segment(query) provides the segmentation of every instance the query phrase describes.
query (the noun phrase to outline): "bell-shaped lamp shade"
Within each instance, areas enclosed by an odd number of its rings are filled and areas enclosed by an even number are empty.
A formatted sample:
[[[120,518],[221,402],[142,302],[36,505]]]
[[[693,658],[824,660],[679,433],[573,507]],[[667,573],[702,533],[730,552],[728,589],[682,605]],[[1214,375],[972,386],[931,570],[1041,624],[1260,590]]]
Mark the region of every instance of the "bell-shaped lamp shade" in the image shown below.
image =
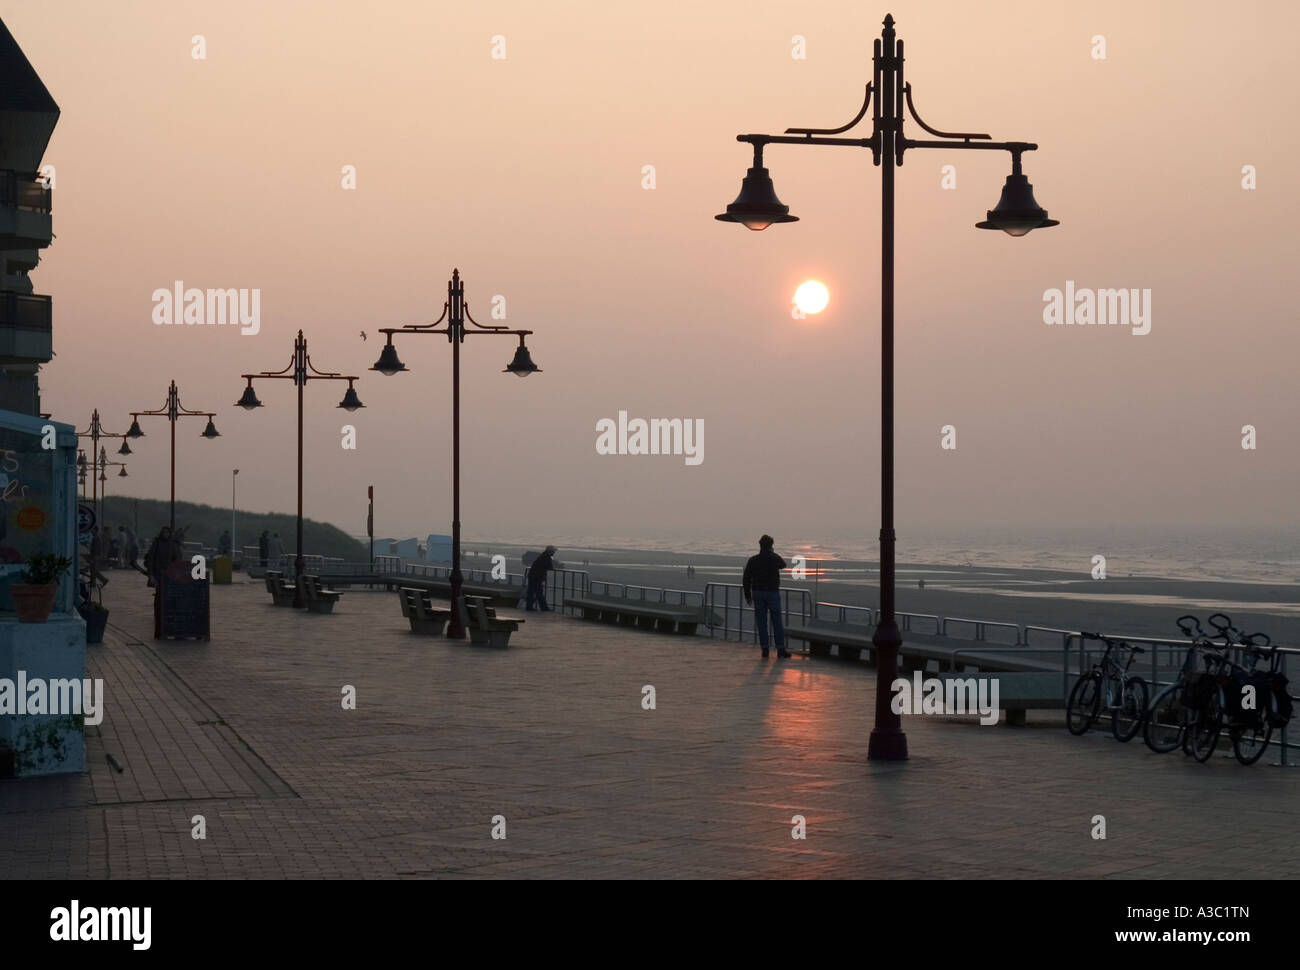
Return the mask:
[[[128,477],[128,474],[126,470],[125,465],[120,469],[118,477]]]
[[[389,338],[389,342],[385,343],[380,353],[380,359],[374,361],[374,367],[369,368],[373,371],[377,371],[387,378],[400,371],[406,371],[406,366],[398,358],[398,348],[393,346],[393,339]]]
[[[212,418],[209,418],[207,425],[201,435],[206,438],[211,439],[220,436],[213,422]]]
[[[515,374],[516,376],[525,377],[541,370],[532,360],[529,350],[522,340],[516,350],[512,360],[503,371]]]
[[[126,434],[128,438],[136,439],[144,436],[144,433],[139,426],[137,418],[133,418],[132,425]]]
[[[1022,236],[1036,228],[1044,228],[1059,225],[1059,221],[1048,218],[1048,213],[1038,205],[1034,197],[1032,187],[1026,176],[1019,172],[1017,164],[1017,170],[1007,177],[1000,200],[995,209],[987,211],[987,220],[977,224],[977,228],[1003,231],[1012,236]]]
[[[84,486],[86,479],[86,472],[84,468],[79,471],[78,476],[78,480],[79,484]]]
[[[129,443],[124,439],[117,453],[120,455],[128,455],[132,454]]]
[[[766,167],[751,167],[742,182],[742,188],[735,201],[727,206],[726,212],[715,217],[719,221],[739,222],[751,230],[762,230],[774,223],[785,223],[798,221],[798,217],[789,215],[789,207],[781,203],[775,193],[772,181]]]
[[[342,401],[336,406],[345,409],[351,412],[364,407],[357,394],[351,382],[350,382]]]
[[[390,339],[381,352],[380,358],[371,369],[378,371],[386,376],[390,376],[407,369],[397,356],[396,350]]]
[[[263,406],[255,393],[251,380],[250,380],[236,406],[241,407],[247,410],[251,410]]]

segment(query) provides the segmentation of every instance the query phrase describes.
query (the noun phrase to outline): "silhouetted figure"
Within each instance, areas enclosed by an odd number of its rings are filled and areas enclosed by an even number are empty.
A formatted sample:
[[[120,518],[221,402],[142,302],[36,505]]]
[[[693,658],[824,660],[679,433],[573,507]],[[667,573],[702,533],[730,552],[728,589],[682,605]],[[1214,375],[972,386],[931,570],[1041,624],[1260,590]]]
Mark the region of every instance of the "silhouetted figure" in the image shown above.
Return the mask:
[[[99,571],[105,545],[104,536],[108,531],[106,526],[103,532],[92,530],[89,546],[89,571],[92,583],[96,583],[102,586],[107,585],[108,579]]]
[[[553,557],[557,550],[553,545],[548,545],[543,553],[536,558],[528,568],[528,585],[526,597],[526,611],[551,611],[545,599],[545,592],[546,574],[555,568]],[[539,605],[534,608],[534,602]]]
[[[259,565],[264,568],[267,567],[269,542],[269,532],[264,529],[258,539],[259,561]]]
[[[218,545],[218,554],[222,556],[229,556],[231,553],[231,538],[228,530],[224,530],[219,538]]]
[[[267,555],[268,561],[278,567],[284,554],[284,546],[277,532],[275,532],[268,541],[267,548]]]
[[[139,542],[133,530],[123,525],[121,529],[125,537],[125,542],[126,550],[125,555],[126,565],[145,573],[145,570],[138,564],[139,554]]]
[[[147,552],[145,561],[146,571],[149,577],[148,586],[155,588],[154,603],[155,631],[160,629],[162,606],[161,588],[168,568],[171,564],[181,559],[183,555],[182,547],[169,526],[163,526]]]
[[[768,621],[770,616],[773,635],[779,658],[784,659],[791,656],[785,649],[785,637],[781,612],[780,587],[780,571],[787,567],[785,560],[773,551],[774,539],[765,533],[760,539],[760,552],[748,560],[743,573],[742,584],[745,601],[753,605],[759,641],[764,659],[769,656],[769,640]]]

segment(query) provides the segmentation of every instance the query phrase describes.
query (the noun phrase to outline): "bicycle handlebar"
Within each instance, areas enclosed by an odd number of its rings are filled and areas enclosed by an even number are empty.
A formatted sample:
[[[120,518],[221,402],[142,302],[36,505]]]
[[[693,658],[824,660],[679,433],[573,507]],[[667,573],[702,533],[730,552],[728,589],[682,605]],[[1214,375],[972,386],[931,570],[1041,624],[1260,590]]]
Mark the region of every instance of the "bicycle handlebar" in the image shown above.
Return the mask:
[[[1217,612],[1207,617],[1207,622],[1218,630],[1221,636],[1230,630],[1235,630],[1230,617],[1221,612]],[[1223,622],[1218,622],[1215,618],[1222,618]]]

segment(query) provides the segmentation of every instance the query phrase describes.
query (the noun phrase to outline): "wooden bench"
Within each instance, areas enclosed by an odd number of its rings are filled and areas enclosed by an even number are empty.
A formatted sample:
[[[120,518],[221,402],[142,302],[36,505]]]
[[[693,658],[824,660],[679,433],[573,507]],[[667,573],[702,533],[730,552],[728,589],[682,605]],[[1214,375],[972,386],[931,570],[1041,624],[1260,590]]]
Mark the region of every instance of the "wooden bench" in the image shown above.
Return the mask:
[[[301,578],[304,603],[309,611],[320,613],[331,613],[341,596],[340,592],[321,586],[320,577],[304,573]]]
[[[267,570],[265,577],[266,588],[273,598],[273,605],[283,607],[292,607],[296,588],[295,584],[285,583],[282,571]]]
[[[651,603],[647,601],[603,594],[588,594],[581,597],[565,597],[565,605],[581,609],[583,619],[614,623],[662,632],[694,635],[698,626],[708,622],[708,611],[704,606],[693,607],[682,604]]]
[[[414,588],[404,587],[398,590],[399,599],[403,616],[407,618],[412,632],[432,636],[442,636],[451,614],[450,610],[440,610],[432,608],[432,601],[429,592]]]
[[[470,634],[471,643],[499,647],[508,647],[510,635],[518,629],[523,620],[498,619],[494,611],[482,597],[462,596],[459,605],[462,623]]]

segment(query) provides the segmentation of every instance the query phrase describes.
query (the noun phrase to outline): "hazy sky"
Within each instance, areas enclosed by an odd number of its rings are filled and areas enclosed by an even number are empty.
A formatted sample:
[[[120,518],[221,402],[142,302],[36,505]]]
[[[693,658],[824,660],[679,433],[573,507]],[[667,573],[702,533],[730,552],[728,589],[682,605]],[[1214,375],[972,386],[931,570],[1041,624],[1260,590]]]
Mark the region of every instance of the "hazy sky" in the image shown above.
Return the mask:
[[[32,280],[54,299],[56,359],[41,374],[45,409],[83,428],[95,406],[110,430],[126,430],[129,410],[160,407],[173,377],[186,407],[216,411],[220,440],[202,441],[198,419],[179,424],[178,497],[226,505],[237,466],[241,508],[293,511],[295,400],[290,382],[259,383],[262,411],[236,410],[241,372],[284,367],[302,327],[318,368],[364,374],[356,389],[368,408],[351,416],[335,408],[345,384],[308,386],[306,512],[361,533],[367,484],[377,486],[380,535],[447,531],[450,517],[450,349],[444,337],[398,339],[409,372],[388,379],[369,370],[383,345],[375,330],[436,318],[453,266],[462,271],[471,312],[487,322],[494,295],[505,296],[508,325],[537,331],[528,343],[543,373],[521,380],[504,373],[513,340],[473,337],[463,346],[463,521],[467,536],[543,530],[597,535],[706,530],[871,534],[878,525],[880,177],[865,149],[770,146],[765,156],[778,193],[802,221],[757,233],[712,219],[735,197],[751,154],[735,134],[840,125],[857,113],[883,15],[896,16],[918,111],[931,126],[1040,143],[1024,169],[1058,227],[1017,239],[973,228],[996,202],[1010,163],[1004,152],[910,151],[897,177],[898,528],[969,523],[1111,528],[1128,523],[1297,525],[1300,484],[1300,349],[1291,284],[1297,261],[1296,5],[1286,3],[705,2],[74,2],[0,2],[0,13],[63,111],[45,160],[55,166],[54,242]],[[154,326],[152,291],[185,286],[261,289],[261,328]],[[1151,329],[1045,325],[1043,293],[1070,280],[1079,287],[1151,290]],[[703,419],[705,457],[597,455],[596,421],[618,415]],[[167,422],[151,418],[118,493],[167,497]],[[818,318],[791,319],[791,294],[808,277],[826,282],[832,303]],[[342,423],[357,425],[358,450],[340,448]],[[957,450],[940,449],[940,428],[957,427]],[[956,165],[956,189],[941,188],[941,166]],[[1242,189],[1242,166],[1256,166],[1258,188]],[[356,190],[342,189],[342,166],[356,165]],[[1257,428],[1257,449],[1240,447],[1245,424]],[[792,57],[794,35],[806,37],[806,60]],[[204,35],[206,60],[192,57],[193,36]],[[655,166],[656,188],[642,188],[644,165]],[[1105,35],[1106,59],[1094,59],[1094,35]]]

